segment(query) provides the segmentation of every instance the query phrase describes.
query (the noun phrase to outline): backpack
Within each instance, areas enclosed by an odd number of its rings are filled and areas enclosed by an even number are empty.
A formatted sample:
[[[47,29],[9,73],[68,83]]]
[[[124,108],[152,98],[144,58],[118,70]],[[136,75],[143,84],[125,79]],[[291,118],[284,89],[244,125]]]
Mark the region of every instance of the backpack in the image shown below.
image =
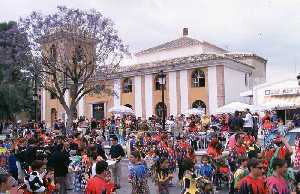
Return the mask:
[[[39,173],[35,171],[34,171],[29,174],[28,173],[25,177],[25,180],[24,181],[26,185],[28,190],[31,192],[44,192],[45,190],[45,186],[44,188],[43,181],[40,179],[39,174]]]

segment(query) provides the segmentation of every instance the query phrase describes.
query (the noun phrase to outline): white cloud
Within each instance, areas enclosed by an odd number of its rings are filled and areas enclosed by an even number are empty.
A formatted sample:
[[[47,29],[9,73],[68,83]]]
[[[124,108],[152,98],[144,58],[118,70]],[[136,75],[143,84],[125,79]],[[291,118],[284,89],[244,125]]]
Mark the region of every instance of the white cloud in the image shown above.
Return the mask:
[[[236,51],[254,52],[268,59],[268,77],[273,80],[283,75],[294,76],[295,64],[296,64],[300,73],[300,42],[298,37],[300,33],[300,14],[298,13],[300,8],[300,1],[292,0],[253,0],[249,1],[241,0],[158,0],[0,0],[1,5],[0,10],[0,20],[4,21],[17,19],[28,14],[35,9],[47,13],[54,11],[57,5],[64,5],[84,9],[94,8],[100,11],[106,16],[112,18],[115,22],[121,36],[130,46],[131,50],[135,51],[157,45],[163,42],[174,39],[180,36],[183,27],[188,27],[190,31],[190,35],[195,38],[205,40],[214,44]]]

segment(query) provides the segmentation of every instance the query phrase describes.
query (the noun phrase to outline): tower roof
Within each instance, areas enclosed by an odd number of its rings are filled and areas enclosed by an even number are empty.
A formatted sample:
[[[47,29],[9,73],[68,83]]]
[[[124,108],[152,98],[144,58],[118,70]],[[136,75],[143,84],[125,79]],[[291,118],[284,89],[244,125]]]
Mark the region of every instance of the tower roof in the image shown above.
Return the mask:
[[[55,31],[54,31],[45,35],[40,38],[39,38],[38,42],[42,44],[45,43],[52,42],[56,40],[66,39],[84,42],[93,44],[97,44],[98,40],[92,37],[87,35],[88,34],[78,33],[73,31],[61,30],[57,30]]]

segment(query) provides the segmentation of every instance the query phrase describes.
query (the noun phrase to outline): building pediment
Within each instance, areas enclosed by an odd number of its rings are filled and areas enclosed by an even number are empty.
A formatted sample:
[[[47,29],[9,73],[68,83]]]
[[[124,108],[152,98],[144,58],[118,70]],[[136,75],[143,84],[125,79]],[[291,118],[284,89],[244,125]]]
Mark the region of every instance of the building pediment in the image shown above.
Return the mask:
[[[221,48],[211,44],[205,41],[202,41],[188,37],[184,36],[183,37],[167,42],[151,48],[146,49],[136,53],[135,56],[138,57],[143,55],[155,53],[165,51],[174,49],[192,47],[196,46],[203,47],[215,47],[215,49],[220,51],[227,52],[227,51]]]

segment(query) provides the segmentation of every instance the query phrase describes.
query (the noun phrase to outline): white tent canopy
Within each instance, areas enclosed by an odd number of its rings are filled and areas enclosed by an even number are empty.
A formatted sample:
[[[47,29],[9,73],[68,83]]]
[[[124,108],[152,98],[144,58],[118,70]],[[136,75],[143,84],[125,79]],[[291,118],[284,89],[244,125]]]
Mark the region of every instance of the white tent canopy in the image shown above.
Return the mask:
[[[205,111],[203,109],[193,108],[191,109],[189,109],[183,114],[188,115],[200,115],[204,114]]]
[[[250,105],[245,103],[237,102],[233,102],[218,108],[216,112],[217,113],[233,113],[236,111],[245,111],[243,110],[248,109],[252,112],[260,112],[266,110],[276,109],[292,107],[296,106],[296,104],[291,102],[277,100],[273,101],[275,100],[267,102],[260,106],[258,105]]]
[[[218,108],[216,112],[217,113],[234,113],[236,111],[244,111],[246,109],[252,109],[253,107],[254,106],[245,103],[237,102],[232,102],[228,104]]]
[[[108,112],[115,114],[134,114],[134,111],[130,108],[126,106],[115,106],[117,107],[113,107],[108,110]]]

